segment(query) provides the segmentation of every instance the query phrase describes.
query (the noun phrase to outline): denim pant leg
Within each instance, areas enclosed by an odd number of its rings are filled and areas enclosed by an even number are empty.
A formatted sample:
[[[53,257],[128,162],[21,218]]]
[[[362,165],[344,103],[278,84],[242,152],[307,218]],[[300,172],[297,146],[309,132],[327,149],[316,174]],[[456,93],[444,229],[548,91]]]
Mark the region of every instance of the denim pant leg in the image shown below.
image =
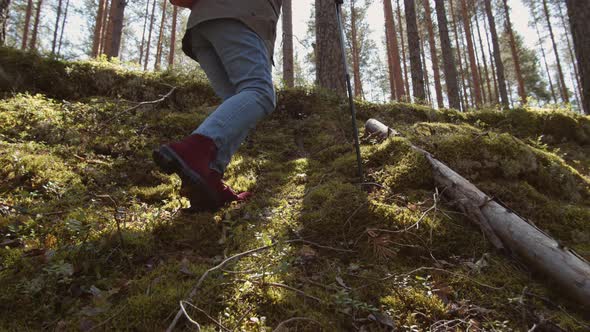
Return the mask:
[[[276,103],[276,96],[272,82],[271,63],[265,44],[258,35],[242,23],[235,20],[215,20],[198,25],[199,33],[211,43],[227,74],[230,82],[236,88],[236,94],[224,101],[215,112],[208,117],[194,133],[203,135],[213,139],[218,149],[217,157],[210,167],[216,171],[223,173],[235,153],[248,134],[262,118],[269,114],[274,110]],[[207,73],[208,62],[201,62],[202,66]]]

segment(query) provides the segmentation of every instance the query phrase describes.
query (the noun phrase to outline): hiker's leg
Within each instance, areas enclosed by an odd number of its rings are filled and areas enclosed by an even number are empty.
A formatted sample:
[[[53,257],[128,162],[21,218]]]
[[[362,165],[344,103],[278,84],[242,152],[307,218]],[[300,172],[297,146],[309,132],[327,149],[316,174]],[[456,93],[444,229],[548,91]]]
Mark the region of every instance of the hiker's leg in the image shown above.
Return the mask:
[[[208,117],[194,133],[206,136],[214,140],[218,149],[216,160],[212,163],[211,167],[218,172],[223,173],[231,158],[245,139],[249,131],[254,128],[257,122],[274,110],[276,102],[276,97],[272,80],[270,59],[265,45],[260,37],[241,22],[234,20],[215,20],[198,25],[199,31],[212,45],[228,75],[230,82],[236,89],[236,94],[227,100],[212,114]]]
[[[199,64],[207,76],[216,94],[224,101],[232,97],[237,92],[234,86],[230,81],[228,75],[219,57],[213,47],[200,33],[196,28],[191,33],[193,55],[194,53],[199,60]]]

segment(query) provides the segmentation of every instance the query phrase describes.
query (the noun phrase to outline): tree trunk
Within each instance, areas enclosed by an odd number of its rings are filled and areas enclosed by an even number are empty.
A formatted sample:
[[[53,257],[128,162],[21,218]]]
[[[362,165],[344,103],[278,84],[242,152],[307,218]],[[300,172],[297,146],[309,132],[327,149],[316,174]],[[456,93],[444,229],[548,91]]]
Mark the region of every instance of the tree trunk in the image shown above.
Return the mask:
[[[6,28],[8,17],[9,8],[10,4],[10,0],[0,0],[0,46],[2,46],[5,44],[6,34]]]
[[[51,53],[54,54],[56,49],[58,39],[58,35],[60,19],[62,8],[62,4],[63,0],[58,0],[58,5],[56,17],[56,21],[54,31],[54,35],[52,45],[52,49]]]
[[[415,0],[404,0],[404,5],[405,9],[407,30],[408,42],[408,46],[410,57],[411,72],[414,101],[417,103],[423,103],[426,99],[424,81],[424,76],[420,52],[420,37],[418,33],[417,19],[416,16]]]
[[[161,23],[157,45],[157,49],[155,65],[155,70],[160,70],[161,68],[161,64],[164,35],[164,28],[166,17],[166,11],[168,0],[163,0],[162,12],[161,19]]]
[[[556,4],[559,11],[559,15],[561,20],[568,48],[568,52],[572,63],[575,77],[576,92],[580,95],[582,95],[580,76],[576,58],[575,59],[572,43],[570,37],[571,30],[570,25],[566,22],[566,18],[561,7],[562,3],[560,1]],[[580,105],[581,108],[581,104]]]
[[[102,29],[99,44],[99,49],[97,54],[100,55],[104,54],[106,49],[107,37],[108,27],[110,24],[111,17],[111,13],[110,11],[111,5],[110,0],[106,0],[103,14]]]
[[[496,249],[518,255],[529,267],[542,273],[584,307],[590,306],[590,284],[587,279],[590,274],[590,265],[577,254],[568,249],[529,222],[525,221],[510,209],[496,202],[494,198],[487,195],[467,180],[427,152],[411,144],[414,150],[426,157],[431,166],[437,187],[441,189],[445,197],[472,221],[475,225],[479,226],[486,237]],[[371,119],[366,123],[366,131],[384,137],[396,135],[396,131],[375,120]]]
[[[113,0],[111,7],[111,22],[109,25],[109,34],[111,37],[111,42],[108,46],[108,50],[106,53],[109,58],[119,57],[120,48],[123,29],[124,18],[124,14],[125,8],[127,4],[127,0]]]
[[[102,43],[102,49],[101,54],[106,54],[106,55],[110,54],[112,44],[114,27],[113,24],[113,18],[114,18],[118,0],[110,0],[110,6],[107,7],[108,15],[108,19],[105,26],[104,31]]]
[[[557,99],[556,97],[555,90],[552,78],[543,44],[543,40],[538,26],[538,18],[534,8],[531,8],[532,18],[533,24],[537,34],[539,44],[538,44],[541,51],[543,61],[546,72],[550,86],[551,93],[554,103],[557,103]]]
[[[451,16],[453,20],[453,25],[455,36],[456,47],[460,73],[461,77],[462,95],[462,101],[463,105],[462,109],[464,112],[468,110],[469,106],[468,95],[467,89],[464,69],[463,64],[463,59],[461,50],[462,48],[460,42],[460,37],[457,22],[456,23],[457,18],[455,14],[454,5],[453,0],[450,0]]]
[[[37,4],[35,20],[33,27],[31,42],[30,49],[32,50],[36,50],[39,27],[41,10],[42,8],[43,0],[39,0]]]
[[[488,95],[488,101],[491,105],[493,103],[493,99],[491,87],[491,83],[489,74],[488,65],[487,59],[485,54],[485,50],[481,33],[479,18],[477,14],[477,9],[475,12],[475,19],[478,38],[481,55],[482,56],[483,66]]]
[[[503,0],[504,4],[504,8],[506,19],[506,30],[509,36],[511,51],[514,63],[516,76],[518,85],[518,93],[522,103],[525,104],[527,103],[527,97],[526,93],[524,80],[522,74],[521,66],[520,61],[520,56],[517,49],[514,33],[510,17],[510,10],[507,3],[507,0]]]
[[[139,65],[141,66],[143,59],[145,43],[146,32],[147,28],[147,24],[149,16],[149,8],[150,0],[146,0],[146,8],[144,14],[144,21],[142,33],[142,39],[140,44]]]
[[[157,0],[154,0],[152,5],[152,9],[150,21],[150,25],[149,30],[147,43],[145,60],[144,65],[144,71],[147,70],[148,65],[149,63],[149,59],[152,35],[154,22],[155,20],[155,12],[156,4]]]
[[[546,0],[542,0],[543,9],[547,23],[547,25],[552,43],[558,71],[559,79],[561,87],[561,96],[564,103],[569,103],[569,95],[562,68],[560,58],[553,31],[552,25],[550,19],[550,15],[548,7]]]
[[[26,50],[28,42],[28,37],[30,25],[31,15],[32,17],[33,0],[28,0],[26,9],[25,18],[24,28],[22,40],[21,47],[22,50]]]
[[[177,28],[178,12],[178,7],[174,5],[173,12],[173,18],[171,35],[170,48],[169,57],[168,62],[169,68],[173,68],[174,64],[175,53],[176,47],[176,32]]]
[[[491,0],[484,0],[486,12],[488,19],[494,53],[494,59],[496,66],[496,73],[498,81],[498,86],[500,94],[502,104],[506,109],[509,108],[509,103],[503,62],[501,56],[501,54],[496,27],[494,15],[492,11]]]
[[[391,0],[383,0],[384,6],[387,45],[388,61],[390,69],[390,82],[392,99],[403,100],[405,93],[400,58],[399,47],[396,28],[393,16],[393,9]]]
[[[362,82],[360,70],[360,49],[358,39],[357,23],[357,18],[355,4],[356,0],[350,0],[350,9],[351,29],[352,61],[353,70],[354,92],[355,97],[362,98],[363,95]]]
[[[436,50],[435,35],[432,19],[432,13],[430,5],[430,0],[423,0],[424,5],[426,22],[428,30],[429,38],[429,42],[431,57],[433,68],[433,75],[435,86],[437,101],[438,108],[444,108],[444,105],[442,91],[442,87],[440,77],[440,72],[438,55]]]
[[[496,67],[494,58],[494,54],[492,50],[492,42],[490,41],[488,23],[486,19],[485,10],[482,10],[482,14],[483,18],[482,18],[484,25],[484,31],[486,39],[488,55],[490,60],[491,69],[490,76],[492,77],[493,87],[494,88],[493,93],[493,99],[496,105],[500,105],[500,100],[498,84]]]
[[[103,28],[104,16],[106,13],[106,0],[100,0],[97,13],[94,32],[93,40],[92,57],[97,57],[100,51],[103,32]]]
[[[427,104],[431,106],[432,107],[434,107],[434,103],[431,92],[430,85],[430,78],[429,73],[426,67],[426,52],[425,39],[421,32],[423,31],[419,30],[421,60],[424,65],[423,72],[424,76],[423,77],[425,88]]]
[[[283,0],[282,16],[283,38],[283,80],[286,87],[293,88],[295,84],[294,65],[294,56],[293,33],[292,1],[293,0]]]
[[[399,28],[400,40],[402,47],[402,59],[404,74],[405,93],[403,100],[405,101],[409,101],[408,97],[410,93],[409,80],[406,59],[406,49],[405,45],[406,45],[404,37],[405,35],[402,22],[401,8],[400,5],[399,0],[397,0],[397,12]]]
[[[475,102],[476,107],[481,107],[483,103],[482,94],[479,76],[478,71],[478,67],[475,54],[474,44],[472,38],[472,34],[470,24],[470,14],[469,16],[466,0],[461,0],[461,5],[463,20],[464,29],[467,42],[467,47],[469,58],[472,78],[474,90]]]
[[[574,46],[582,83],[582,96],[583,112],[586,114],[590,114],[590,24],[587,23],[590,21],[590,2],[586,0],[567,0],[568,14],[572,32]]]
[[[316,16],[316,69],[317,81],[320,87],[333,91],[342,96],[346,96],[347,92],[345,70],[344,63],[342,58],[340,40],[340,33],[335,12],[335,2],[332,0],[315,0]]]
[[[444,72],[450,108],[453,108],[457,110],[461,110],[458,82],[457,79],[457,70],[451,42],[449,35],[448,26],[445,7],[444,0],[435,0],[435,4],[436,8],[440,39],[441,39],[441,46],[444,64]]]
[[[62,20],[60,38],[59,37],[58,49],[57,54],[60,55],[63,41],[64,32],[67,20],[68,13],[70,0],[66,0],[66,5],[64,13]]]

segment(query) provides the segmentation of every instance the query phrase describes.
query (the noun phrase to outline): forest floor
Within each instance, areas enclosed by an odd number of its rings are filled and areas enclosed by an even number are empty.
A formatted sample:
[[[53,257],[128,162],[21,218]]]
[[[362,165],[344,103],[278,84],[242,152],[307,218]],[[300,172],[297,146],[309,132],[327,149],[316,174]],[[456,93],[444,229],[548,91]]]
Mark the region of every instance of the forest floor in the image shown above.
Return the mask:
[[[252,201],[227,207],[216,213],[187,213],[188,202],[180,196],[180,179],[160,172],[151,159],[151,151],[160,144],[183,137],[197,126],[218,102],[206,82],[189,74],[135,72],[104,62],[61,62],[0,48],[0,330],[164,330],[170,325],[182,299],[187,300],[186,311],[206,331],[271,331],[280,326],[292,331],[414,331],[486,330],[505,331],[581,331],[590,329],[589,314],[543,277],[514,258],[496,252],[473,223],[439,197],[442,188],[436,188],[426,160],[410,148],[408,141],[424,148],[481,188],[588,260],[590,252],[590,118],[559,110],[548,111],[525,109],[460,113],[407,104],[378,105],[358,102],[360,124],[373,117],[402,132],[406,138],[393,138],[380,142],[370,137],[362,139],[362,154],[367,178],[374,183],[368,191],[357,185],[355,159],[350,132],[350,120],[343,100],[320,92],[299,89],[279,92],[279,106],[272,116],[260,123],[233,159],[225,177],[235,189],[255,192]],[[186,299],[202,274],[230,256],[264,246],[269,247],[235,260],[208,274],[192,298]],[[176,86],[170,97],[152,105],[137,105],[164,96]],[[182,318],[177,329],[194,329],[193,324]]]

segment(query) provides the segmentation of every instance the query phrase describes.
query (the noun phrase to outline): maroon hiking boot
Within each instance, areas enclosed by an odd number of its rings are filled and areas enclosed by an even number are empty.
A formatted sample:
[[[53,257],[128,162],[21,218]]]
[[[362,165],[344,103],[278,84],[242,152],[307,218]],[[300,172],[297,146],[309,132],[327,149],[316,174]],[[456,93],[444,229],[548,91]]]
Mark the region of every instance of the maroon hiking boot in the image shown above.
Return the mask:
[[[153,152],[153,158],[157,165],[164,171],[169,174],[175,173],[179,175],[183,183],[183,190],[187,195],[191,203],[191,209],[198,209],[215,210],[230,202],[237,201],[243,201],[250,197],[251,193],[246,193],[236,194],[233,190],[223,183],[221,174],[209,168],[209,166],[216,156],[217,150],[215,143],[210,138],[196,134],[177,142],[162,146]]]

